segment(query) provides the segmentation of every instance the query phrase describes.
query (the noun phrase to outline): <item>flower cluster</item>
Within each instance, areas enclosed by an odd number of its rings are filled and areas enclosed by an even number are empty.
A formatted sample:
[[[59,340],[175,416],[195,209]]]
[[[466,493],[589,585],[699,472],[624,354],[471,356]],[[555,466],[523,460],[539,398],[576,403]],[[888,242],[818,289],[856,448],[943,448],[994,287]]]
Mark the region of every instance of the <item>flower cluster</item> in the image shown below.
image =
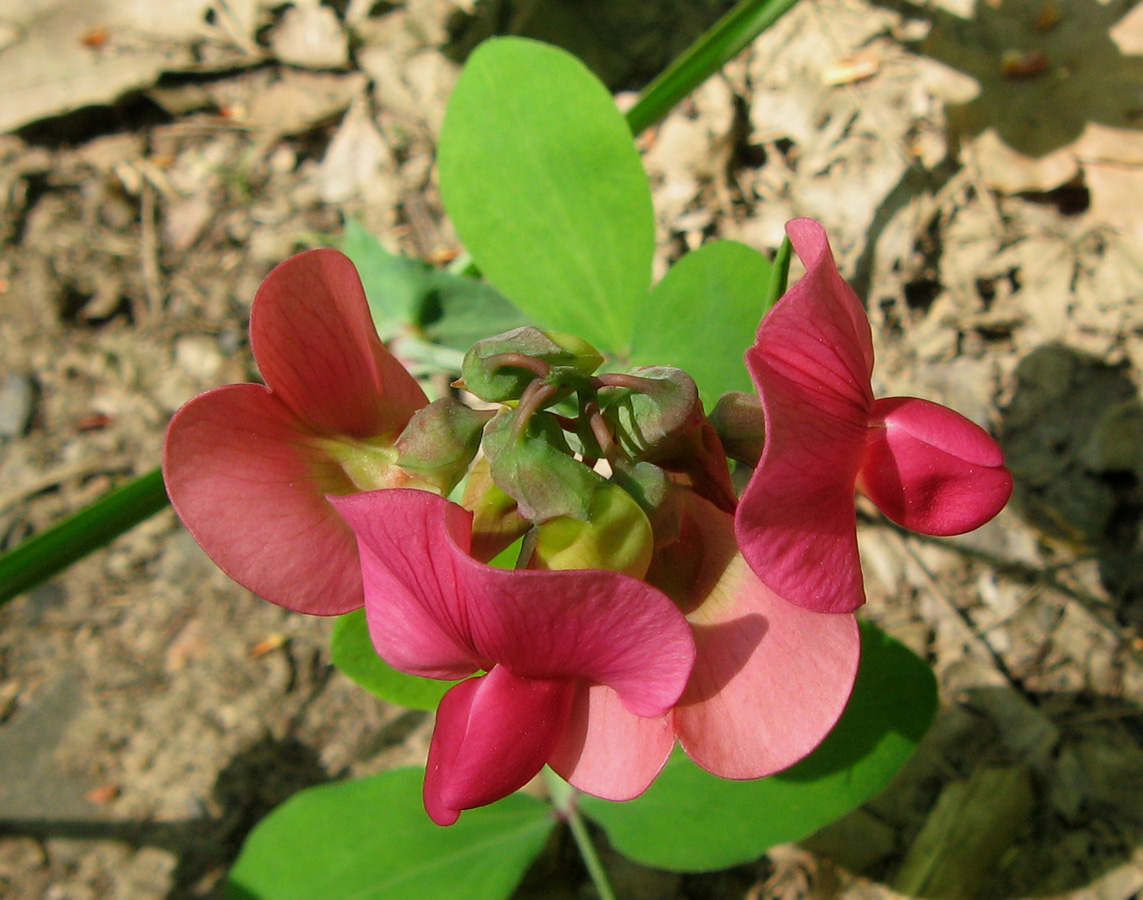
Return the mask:
[[[860,640],[853,612],[864,600],[856,543],[854,492],[860,489],[897,523],[934,535],[972,530],[999,512],[1012,486],[995,443],[982,429],[945,407],[910,398],[873,399],[871,333],[861,304],[836,271],[824,232],[815,221],[796,220],[788,233],[808,272],[765,317],[746,359],[758,396],[729,398],[707,418],[689,375],[666,366],[600,375],[601,355],[577,338],[525,328],[481,341],[464,358],[463,384],[492,408],[476,411],[448,397],[430,404],[416,382],[378,340],[354,266],[335,250],[310,251],[280,264],[265,280],[251,309],[251,342],[265,385],[230,385],[197,397],[173,416],[164,445],[164,474],[173,506],[197,540],[231,577],[273,603],[308,614],[337,614],[364,606],[372,642],[384,661],[404,673],[461,681],[446,694],[438,711],[424,786],[425,809],[439,825],[520,788],[546,764],[582,791],[617,801],[637,796],[654,780],[677,741],[697,764],[718,776],[749,780],[784,769],[814,750],[842,714],[856,677]],[[741,501],[731,487],[728,453],[755,466]],[[488,564],[504,550],[513,554],[514,570]],[[445,499],[464,480],[461,504]]]

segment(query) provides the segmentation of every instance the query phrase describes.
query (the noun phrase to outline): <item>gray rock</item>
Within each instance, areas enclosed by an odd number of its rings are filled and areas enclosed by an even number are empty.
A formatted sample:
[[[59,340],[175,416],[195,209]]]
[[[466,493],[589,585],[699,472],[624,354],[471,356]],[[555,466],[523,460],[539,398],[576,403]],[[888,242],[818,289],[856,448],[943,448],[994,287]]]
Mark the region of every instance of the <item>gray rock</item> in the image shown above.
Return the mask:
[[[9,439],[23,436],[29,430],[35,409],[36,393],[36,385],[31,376],[24,373],[13,372],[9,374],[0,385],[0,439]]]

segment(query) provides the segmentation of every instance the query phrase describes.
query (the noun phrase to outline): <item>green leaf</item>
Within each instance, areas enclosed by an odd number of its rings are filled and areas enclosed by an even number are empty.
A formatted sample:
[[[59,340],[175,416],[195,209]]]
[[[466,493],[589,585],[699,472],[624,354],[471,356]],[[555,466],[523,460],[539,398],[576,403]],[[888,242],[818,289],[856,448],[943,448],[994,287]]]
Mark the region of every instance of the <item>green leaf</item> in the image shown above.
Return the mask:
[[[384,341],[411,329],[422,333],[426,339],[463,351],[482,338],[528,324],[528,318],[491,286],[483,281],[437,269],[423,261],[389,253],[375,236],[371,235],[352,219],[346,225],[342,249],[358,268],[377,330]]]
[[[662,773],[642,797],[627,803],[613,803],[584,795],[580,802],[583,812],[604,827],[614,848],[645,865],[677,871],[704,871],[723,868],[755,859],[772,846],[805,838],[879,793],[910,756],[936,713],[937,685],[930,667],[904,646],[867,622],[861,625],[862,662],[852,698],[837,726],[814,753],[784,773],[753,781],[727,781],[708,774],[692,763],[680,750],[673,755]]]
[[[442,199],[459,235],[486,277],[542,328],[579,334],[603,351],[625,356],[629,349],[636,313],[647,297],[654,246],[654,219],[648,182],[626,121],[605,86],[568,52],[516,37],[486,41],[470,56],[449,101],[439,143],[438,162]]]
[[[424,262],[390,254],[377,238],[353,220],[347,220],[341,249],[355,265],[361,278],[376,328],[382,340],[390,340],[415,321],[423,296],[430,288],[429,268]]]
[[[357,684],[383,700],[415,709],[435,710],[444,694],[457,682],[425,678],[404,673],[392,668],[377,653],[370,638],[364,610],[362,609],[338,617],[333,626],[331,637],[331,654],[334,665]]]
[[[435,825],[424,812],[421,799],[422,769],[397,769],[363,779],[320,786],[301,791],[266,817],[250,834],[230,875],[228,896],[233,900],[450,900],[496,900],[510,897],[534,858],[540,853],[556,821],[546,803],[517,793],[489,806],[464,812],[457,824],[444,828]]]
[[[658,283],[640,310],[630,362],[637,365],[667,365],[681,368],[694,378],[705,406],[710,409],[721,393],[754,390],[744,363],[744,352],[751,346],[760,321],[766,309],[765,298],[771,275],[771,264],[763,254],[733,240],[708,243],[681,258]]]

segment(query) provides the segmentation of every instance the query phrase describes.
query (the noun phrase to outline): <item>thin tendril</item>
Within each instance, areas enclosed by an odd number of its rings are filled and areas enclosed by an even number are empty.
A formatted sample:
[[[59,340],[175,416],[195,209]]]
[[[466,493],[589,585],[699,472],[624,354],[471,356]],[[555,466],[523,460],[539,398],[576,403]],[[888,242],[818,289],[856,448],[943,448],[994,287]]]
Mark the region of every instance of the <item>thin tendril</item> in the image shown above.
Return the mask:
[[[642,393],[648,393],[663,388],[660,381],[626,373],[605,373],[591,379],[592,387],[598,389],[610,387],[622,387]]]
[[[514,440],[520,439],[534,414],[541,409],[544,405],[557,391],[557,385],[545,384],[534,380],[524,391],[518,403],[513,420],[512,435]]]
[[[534,372],[540,379],[545,377],[551,372],[551,366],[543,360],[529,355],[515,352],[505,352],[487,357],[483,362],[493,369],[508,368],[519,368]]]

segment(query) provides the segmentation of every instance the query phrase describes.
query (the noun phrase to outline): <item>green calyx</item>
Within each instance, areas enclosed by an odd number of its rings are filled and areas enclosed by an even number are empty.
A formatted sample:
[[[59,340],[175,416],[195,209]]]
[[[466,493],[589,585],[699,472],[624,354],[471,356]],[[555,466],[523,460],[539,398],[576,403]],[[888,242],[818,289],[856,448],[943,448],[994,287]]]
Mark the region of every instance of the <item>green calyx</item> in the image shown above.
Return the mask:
[[[461,370],[464,386],[470,392],[488,402],[508,403],[519,399],[532,383],[537,381],[562,389],[552,393],[550,402],[554,402],[584,385],[603,361],[602,355],[588,343],[574,336],[544,332],[532,326],[526,326],[478,342],[466,353]]]
[[[443,495],[449,494],[466,474],[479,448],[483,429],[495,412],[488,410],[474,410],[455,399],[446,397],[420,409],[412,418],[398,439],[396,464],[419,480],[430,484]]]
[[[629,459],[636,460],[654,459],[666,452],[677,439],[699,424],[703,417],[702,406],[694,380],[682,370],[670,367],[639,367],[627,375],[607,375],[598,379],[613,389],[606,394],[602,404],[603,415],[617,442]]]
[[[381,436],[370,439],[353,439],[346,437],[313,439],[326,457],[335,464],[335,468],[329,469],[331,482],[323,485],[324,492],[337,494],[359,492],[390,487],[405,486],[410,479],[404,472],[396,467],[397,453],[391,436]]]
[[[485,430],[482,446],[495,484],[517,502],[520,514],[533,523],[541,523],[555,517],[566,516],[585,521],[589,518],[591,495],[604,478],[573,457],[558,421],[548,413],[533,412],[521,428],[516,410],[503,410],[494,417]]]

